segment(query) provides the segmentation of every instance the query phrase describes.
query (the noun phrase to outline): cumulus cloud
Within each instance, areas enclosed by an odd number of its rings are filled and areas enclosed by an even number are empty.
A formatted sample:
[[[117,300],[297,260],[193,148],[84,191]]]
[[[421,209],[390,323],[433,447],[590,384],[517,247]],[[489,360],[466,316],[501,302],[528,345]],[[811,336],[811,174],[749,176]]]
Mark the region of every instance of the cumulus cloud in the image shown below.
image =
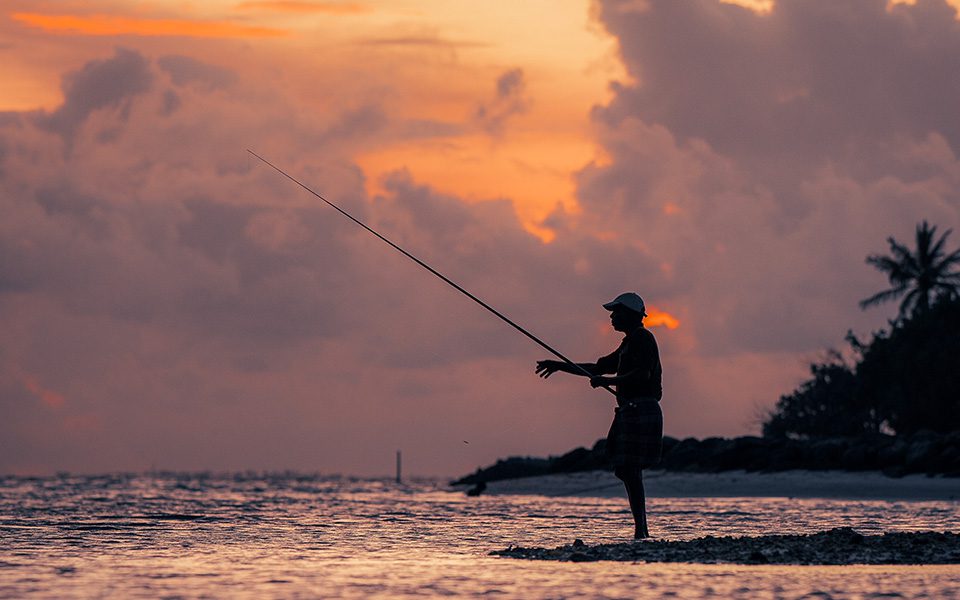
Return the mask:
[[[121,108],[134,96],[145,92],[150,88],[153,78],[148,62],[138,51],[118,47],[112,58],[92,61],[78,71],[68,74],[63,80],[64,103],[53,112],[37,114],[35,120],[39,126],[62,136],[70,144],[77,128],[93,111],[104,108]]]
[[[169,74],[173,83],[179,86],[194,84],[216,89],[227,88],[236,81],[236,75],[232,70],[222,67],[205,63],[192,57],[183,55],[166,55],[157,59],[157,65]]]
[[[960,91],[957,70],[960,65],[960,26],[954,9],[942,0],[889,7],[881,0],[846,0],[828,3],[778,0],[769,13],[758,14],[736,5],[682,0],[675,2],[650,2],[648,11],[622,11],[623,1],[602,2],[603,23],[618,37],[625,64],[640,85],[616,87],[616,99],[596,113],[608,125],[634,114],[649,123],[663,125],[682,140],[701,139],[722,154],[734,156],[774,180],[783,162],[807,169],[836,162],[851,168],[870,167],[878,144],[899,136],[915,139],[937,131],[955,147],[960,140],[955,108]]]

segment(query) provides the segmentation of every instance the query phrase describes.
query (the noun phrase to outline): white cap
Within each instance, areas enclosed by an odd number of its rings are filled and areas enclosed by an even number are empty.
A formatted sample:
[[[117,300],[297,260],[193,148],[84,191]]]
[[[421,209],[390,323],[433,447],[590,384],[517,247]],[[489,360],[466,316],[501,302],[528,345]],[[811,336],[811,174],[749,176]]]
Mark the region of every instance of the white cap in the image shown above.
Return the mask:
[[[642,315],[646,315],[644,302],[640,296],[633,292],[627,292],[621,294],[611,301],[603,305],[603,308],[611,311],[617,306],[622,306]]]

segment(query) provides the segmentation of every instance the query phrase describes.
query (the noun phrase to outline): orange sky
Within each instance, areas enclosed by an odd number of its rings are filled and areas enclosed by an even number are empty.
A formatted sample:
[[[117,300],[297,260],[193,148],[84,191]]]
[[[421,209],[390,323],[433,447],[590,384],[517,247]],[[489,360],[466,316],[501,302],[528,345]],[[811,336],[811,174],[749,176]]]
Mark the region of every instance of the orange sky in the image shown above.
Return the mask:
[[[394,99],[393,109],[407,118],[463,120],[494,95],[494,76],[510,67],[524,70],[524,109],[510,117],[510,127],[500,136],[474,128],[446,141],[396,140],[361,149],[354,157],[367,174],[369,191],[376,194],[382,174],[401,168],[442,191],[473,200],[510,198],[527,229],[550,241],[552,233],[537,223],[558,205],[577,211],[571,174],[598,155],[589,125],[589,108],[608,100],[607,82],[626,77],[615,55],[613,41],[588,22],[589,0],[532,0],[512,5],[506,17],[502,6],[486,6],[465,0],[400,0],[388,3],[361,2],[216,0],[200,3],[168,2],[14,3],[7,17],[22,28],[61,37],[98,36],[106,38],[102,45],[132,43],[137,37],[165,37],[174,48],[178,38],[215,38],[270,42],[279,61],[284,53],[296,55],[284,67],[307,78],[311,70],[330,70],[330,55],[338,61],[359,60],[370,70],[395,68],[397,59],[427,61],[425,69],[401,68],[394,73],[408,96]],[[37,69],[29,60],[11,61],[0,67],[7,88],[0,100],[0,111],[52,106],[60,100],[58,74]],[[763,12],[770,9],[771,0],[724,0]],[[307,87],[301,91],[306,101],[317,92]],[[424,93],[409,95],[411,89],[420,89]],[[84,7],[70,14],[62,10]]]
[[[41,33],[66,39],[52,44],[70,44],[69,39],[92,35],[103,38],[102,46],[136,43],[136,38],[164,36],[174,48],[178,38],[233,38],[249,43],[267,43],[286,70],[300,75],[303,99],[309,103],[318,91],[305,84],[311,71],[337,69],[330,60],[357,62],[381,75],[395,68],[397,61],[422,61],[423,69],[405,66],[393,71],[395,88],[404,88],[404,96],[392,99],[392,110],[405,118],[467,121],[480,105],[494,101],[496,76],[510,68],[524,71],[523,109],[507,117],[511,125],[499,135],[474,127],[444,141],[395,140],[361,149],[355,157],[367,174],[369,191],[376,193],[382,174],[402,167],[439,190],[474,200],[510,198],[527,227],[549,241],[551,232],[535,224],[559,204],[575,211],[571,173],[593,158],[596,151],[589,130],[589,108],[608,99],[607,82],[623,75],[610,39],[588,23],[588,0],[555,2],[542,0],[516,3],[509,9],[462,0],[404,1],[385,3],[336,2],[217,2],[88,3],[82,12],[64,13],[69,4],[19,3],[8,15],[28,36]],[[12,62],[0,67],[9,90],[0,99],[0,110],[50,106],[59,100],[57,74],[36,70],[31,62]],[[338,89],[321,92],[336,96]]]
[[[443,141],[393,140],[360,149],[354,158],[366,172],[369,192],[377,193],[382,174],[401,168],[438,189],[471,200],[510,198],[526,227],[548,242],[553,234],[537,223],[558,205],[577,211],[571,174],[598,155],[589,124],[589,109],[608,100],[607,82],[626,77],[615,55],[613,40],[589,24],[589,0],[531,0],[513,4],[507,12],[498,4],[485,5],[465,0],[400,0],[388,3],[323,1],[268,1],[216,0],[200,3],[160,0],[152,2],[96,2],[84,3],[14,2],[7,17],[27,35],[47,34],[68,39],[52,44],[69,45],[70,37],[95,36],[104,38],[102,45],[129,44],[142,37],[164,37],[167,47],[176,47],[178,38],[219,38],[271,44],[273,54],[290,73],[298,73],[303,99],[308,102],[319,93],[305,84],[311,71],[336,69],[331,60],[363,63],[361,70],[392,71],[406,95],[393,99],[392,109],[406,118],[464,120],[482,104],[492,101],[496,74],[515,67],[524,70],[523,110],[508,117],[511,126],[498,136],[474,127]],[[5,85],[0,111],[52,106],[60,100],[58,73],[37,69],[35,62],[24,56],[0,66]],[[763,12],[770,9],[771,0],[724,0]],[[423,61],[423,68],[397,67],[397,61]],[[319,92],[337,96],[337,89]]]
[[[266,27],[239,25],[227,22],[211,22],[177,19],[149,19],[110,15],[52,15],[33,13],[12,13],[11,18],[28,26],[36,27],[49,33],[71,35],[116,36],[128,35],[139,36],[202,37],[211,38],[241,38],[278,37],[287,35],[287,31]]]

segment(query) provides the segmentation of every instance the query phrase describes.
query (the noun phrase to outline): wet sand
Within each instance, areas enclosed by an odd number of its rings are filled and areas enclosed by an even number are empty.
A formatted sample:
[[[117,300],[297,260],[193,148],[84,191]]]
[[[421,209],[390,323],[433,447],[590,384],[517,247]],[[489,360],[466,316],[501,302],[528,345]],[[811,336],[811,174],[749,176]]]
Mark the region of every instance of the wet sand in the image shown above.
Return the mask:
[[[926,564],[960,564],[960,535],[952,533],[924,532],[900,532],[866,537],[849,528],[838,528],[810,535],[772,535],[756,537],[705,537],[688,541],[670,541],[648,540],[637,542],[588,546],[578,539],[572,544],[551,549],[513,547],[492,552],[492,555],[514,558],[579,562],[604,561],[763,564],[831,565]]]
[[[892,478],[876,472],[808,471],[788,471],[768,473],[750,473],[743,471],[732,471],[719,473],[687,473],[650,470],[644,473],[646,495],[651,498],[686,497],[769,497],[923,501],[927,500],[960,501],[960,478],[930,477],[919,475]],[[516,494],[521,495],[619,497],[624,496],[622,484],[610,473],[604,470],[497,481],[488,484],[484,494]]]

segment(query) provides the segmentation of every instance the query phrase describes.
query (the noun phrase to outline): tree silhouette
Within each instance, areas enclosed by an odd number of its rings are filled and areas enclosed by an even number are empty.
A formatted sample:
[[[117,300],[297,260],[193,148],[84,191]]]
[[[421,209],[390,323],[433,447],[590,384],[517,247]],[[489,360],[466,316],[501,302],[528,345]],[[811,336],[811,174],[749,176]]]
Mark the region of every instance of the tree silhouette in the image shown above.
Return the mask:
[[[861,357],[855,368],[857,386],[849,411],[861,406],[871,405],[897,434],[910,434],[924,429],[942,433],[960,431],[960,371],[957,367],[960,356],[960,300],[940,299],[928,310],[902,320],[888,332],[877,332],[869,344],[861,344],[854,338],[850,340]]]
[[[862,309],[904,296],[899,308],[899,319],[903,319],[929,310],[936,299],[957,299],[960,295],[960,272],[953,271],[954,265],[960,264],[960,249],[945,255],[944,246],[947,238],[952,230],[948,230],[934,242],[937,226],[930,226],[925,220],[916,227],[916,253],[892,237],[888,238],[891,255],[869,255],[865,261],[887,275],[892,287],[861,301],[859,305]]]

